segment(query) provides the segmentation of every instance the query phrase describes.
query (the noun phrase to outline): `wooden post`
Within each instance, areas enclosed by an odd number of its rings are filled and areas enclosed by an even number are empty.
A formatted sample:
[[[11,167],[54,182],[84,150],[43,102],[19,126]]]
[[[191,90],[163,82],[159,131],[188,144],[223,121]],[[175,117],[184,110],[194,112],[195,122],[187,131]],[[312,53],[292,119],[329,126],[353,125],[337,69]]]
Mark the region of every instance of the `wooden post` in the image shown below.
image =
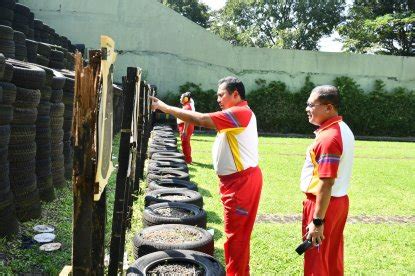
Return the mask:
[[[120,256],[121,248],[119,247],[125,248],[121,243],[124,220],[124,201],[126,189],[127,176],[129,163],[130,151],[131,127],[134,98],[135,85],[137,77],[137,68],[128,67],[127,70],[127,80],[126,78],[127,88],[124,92],[125,97],[122,124],[120,141],[119,156],[119,163],[116,181],[115,199],[114,206],[111,238],[110,251],[110,262],[108,270],[108,275],[117,275],[120,264],[122,268],[123,256]]]
[[[74,136],[74,161],[73,184],[73,198],[74,202],[73,217],[73,240],[72,267],[73,275],[93,275],[92,264],[92,242],[93,194],[94,190],[96,165],[95,162],[97,154],[96,149],[96,140],[97,94],[99,82],[100,70],[100,62],[96,62],[100,57],[91,52],[90,61],[90,65],[84,68],[82,59],[79,53],[75,55],[76,64],[75,85],[74,118],[72,128],[72,132]]]
[[[142,181],[143,177],[143,172],[141,169],[141,163],[144,162],[142,157],[143,133],[144,130],[143,121],[144,123],[143,114],[144,96],[145,82],[141,81],[140,85],[139,96],[139,100],[137,124],[137,131],[139,135],[138,139],[137,140],[137,154],[135,167],[136,171],[135,174],[134,187],[134,191],[137,192],[140,190],[139,184],[140,182],[140,178]]]
[[[144,165],[146,158],[147,153],[146,140],[146,135],[145,114],[146,102],[147,84],[144,82],[142,82],[142,90],[140,90],[140,111],[141,135],[139,151],[139,158],[137,158],[137,169],[136,167],[137,172],[137,176],[142,180],[144,179]]]
[[[107,210],[106,197],[106,189],[104,189],[99,200],[93,202],[92,225],[92,275],[104,275],[105,243],[105,230]]]

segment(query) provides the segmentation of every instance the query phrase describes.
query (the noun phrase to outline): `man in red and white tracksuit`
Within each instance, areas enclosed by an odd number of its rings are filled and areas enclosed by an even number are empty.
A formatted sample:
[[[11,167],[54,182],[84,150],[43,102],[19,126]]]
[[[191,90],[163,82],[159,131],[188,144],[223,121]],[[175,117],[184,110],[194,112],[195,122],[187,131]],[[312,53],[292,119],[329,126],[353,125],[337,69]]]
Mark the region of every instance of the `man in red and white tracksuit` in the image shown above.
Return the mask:
[[[224,208],[225,231],[227,239],[224,245],[226,268],[227,275],[249,275],[250,239],[257,213],[263,180],[261,171],[258,165],[258,138],[256,118],[245,99],[245,89],[243,83],[235,77],[227,77],[220,80],[217,95],[217,99],[222,111],[205,114],[181,109],[167,105],[152,96],[152,108],[171,114],[184,121],[208,128],[216,129],[218,133],[213,148],[213,162],[214,168],[219,177],[221,198]]]
[[[301,189],[306,195],[303,205],[302,233],[305,238],[311,239],[314,246],[305,252],[304,265],[304,275],[344,275],[344,254],[343,233],[349,209],[349,199],[347,195],[352,171],[354,144],[354,136],[351,130],[338,114],[338,110],[340,97],[337,89],[330,85],[323,85],[313,89],[308,100],[306,110],[309,122],[320,127],[315,132],[316,138],[307,150],[306,157],[301,176]]]
[[[188,165],[192,163],[191,149],[191,145],[190,143],[191,137],[194,131],[194,125],[190,123],[177,119],[178,127],[179,132],[180,134],[182,149],[183,153],[185,157],[185,161]],[[181,95],[180,100],[180,101],[182,105],[182,109],[193,111],[195,111],[194,104],[194,102],[191,96],[191,92],[186,92]]]

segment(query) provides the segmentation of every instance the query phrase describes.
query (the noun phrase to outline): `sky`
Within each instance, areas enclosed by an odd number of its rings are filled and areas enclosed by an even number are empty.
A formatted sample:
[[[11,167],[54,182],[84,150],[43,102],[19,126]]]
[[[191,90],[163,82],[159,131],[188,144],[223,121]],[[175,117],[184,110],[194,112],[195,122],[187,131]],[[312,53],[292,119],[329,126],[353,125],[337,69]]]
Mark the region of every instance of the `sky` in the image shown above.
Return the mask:
[[[335,38],[339,35],[336,33],[332,35],[333,36],[323,38],[319,41],[320,49],[320,51],[329,52],[341,52],[342,44],[341,42],[335,41]],[[221,8],[225,5],[226,0],[198,0],[201,2],[207,5],[213,10],[217,10]],[[351,2],[350,0],[346,2]]]

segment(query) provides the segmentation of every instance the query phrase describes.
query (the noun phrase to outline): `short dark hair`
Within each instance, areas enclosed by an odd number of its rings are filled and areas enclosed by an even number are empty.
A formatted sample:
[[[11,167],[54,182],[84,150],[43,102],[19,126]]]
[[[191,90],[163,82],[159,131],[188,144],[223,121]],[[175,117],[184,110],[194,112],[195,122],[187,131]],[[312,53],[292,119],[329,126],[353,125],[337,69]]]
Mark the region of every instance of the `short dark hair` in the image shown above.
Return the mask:
[[[184,93],[180,96],[184,97],[188,97],[189,99],[189,101],[192,97],[191,98],[191,93],[192,92],[188,91]]]
[[[314,88],[311,93],[318,93],[318,101],[324,104],[332,104],[335,108],[337,110],[339,109],[340,101],[340,95],[337,88],[335,86],[329,85],[322,85]]]
[[[242,82],[242,81],[235,77],[229,76],[224,78],[223,78],[218,81],[218,86],[222,85],[224,83],[226,84],[225,88],[228,92],[230,94],[237,90],[241,98],[241,99],[245,100],[245,88]]]

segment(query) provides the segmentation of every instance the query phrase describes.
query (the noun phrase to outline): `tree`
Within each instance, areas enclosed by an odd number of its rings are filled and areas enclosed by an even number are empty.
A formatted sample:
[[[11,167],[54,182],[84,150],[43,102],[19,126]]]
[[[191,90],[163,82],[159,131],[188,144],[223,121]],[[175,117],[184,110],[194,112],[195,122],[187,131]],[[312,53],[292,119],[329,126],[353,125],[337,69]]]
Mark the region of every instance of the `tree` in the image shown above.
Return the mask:
[[[158,0],[163,4],[168,7],[174,10],[199,25],[205,28],[209,28],[209,9],[207,5],[198,2],[198,0]]]
[[[317,50],[319,39],[323,37],[331,34],[334,29],[343,19],[342,12],[345,6],[345,0],[247,0],[243,1],[239,0],[228,0],[224,8],[213,15],[211,30],[225,40],[232,41],[237,45],[246,46],[294,49]]]
[[[394,55],[404,55],[402,56],[414,55],[411,45],[415,38],[415,1],[399,0],[355,0],[350,10],[345,22],[338,27],[338,31],[342,39],[343,47],[346,51],[362,53],[372,53]],[[409,25],[414,24],[414,29],[410,30]]]

